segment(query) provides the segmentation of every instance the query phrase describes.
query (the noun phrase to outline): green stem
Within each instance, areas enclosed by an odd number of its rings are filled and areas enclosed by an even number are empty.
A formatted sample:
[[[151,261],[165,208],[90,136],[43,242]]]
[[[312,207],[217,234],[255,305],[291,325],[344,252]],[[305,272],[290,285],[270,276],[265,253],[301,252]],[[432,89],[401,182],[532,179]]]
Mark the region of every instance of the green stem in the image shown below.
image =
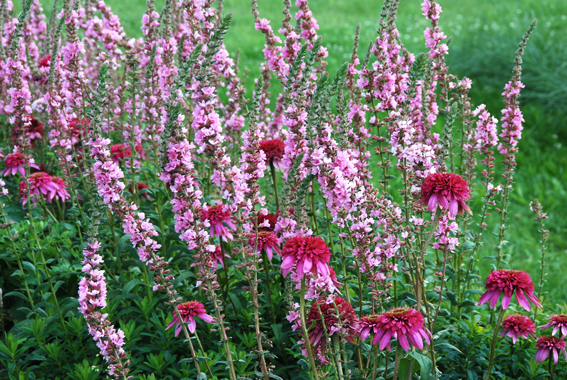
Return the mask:
[[[273,188],[276,202],[276,206],[279,211],[279,199],[277,185],[277,179],[275,171],[275,168],[272,161],[270,163],[270,167],[272,179]]]
[[[305,295],[306,291],[305,278],[303,276],[301,285],[300,302],[300,308],[301,328],[305,345],[307,349],[309,359],[310,367],[310,378],[313,379],[318,380],[318,376],[316,367],[311,346],[307,330],[305,314]]]
[[[494,362],[496,343],[499,339],[498,338],[498,333],[505,311],[505,309],[501,308],[501,310],[499,314],[498,319],[494,328],[494,332],[493,337],[490,354],[488,369],[486,373],[485,380],[490,380],[490,378]]]

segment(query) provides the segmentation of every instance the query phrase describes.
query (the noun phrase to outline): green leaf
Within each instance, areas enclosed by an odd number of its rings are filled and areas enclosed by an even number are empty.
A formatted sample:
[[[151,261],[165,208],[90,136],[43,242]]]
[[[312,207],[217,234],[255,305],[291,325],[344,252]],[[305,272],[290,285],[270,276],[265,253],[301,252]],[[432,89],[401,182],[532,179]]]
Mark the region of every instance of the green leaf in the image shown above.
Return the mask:
[[[420,379],[423,380],[427,380],[432,371],[433,367],[433,364],[430,358],[419,353],[410,350],[409,355],[411,356],[419,363],[420,367]]]
[[[142,285],[145,283],[144,282],[138,279],[134,279],[130,281],[123,287],[122,294],[124,297],[128,294],[138,285]]]

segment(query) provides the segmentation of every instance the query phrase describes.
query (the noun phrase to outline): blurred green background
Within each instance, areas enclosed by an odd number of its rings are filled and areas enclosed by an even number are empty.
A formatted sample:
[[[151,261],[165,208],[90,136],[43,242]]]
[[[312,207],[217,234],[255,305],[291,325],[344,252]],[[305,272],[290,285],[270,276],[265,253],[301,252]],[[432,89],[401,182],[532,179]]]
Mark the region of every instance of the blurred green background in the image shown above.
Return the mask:
[[[540,252],[539,234],[528,204],[537,196],[550,217],[545,223],[550,231],[547,256],[548,270],[546,289],[552,302],[564,305],[566,301],[567,285],[563,273],[567,265],[567,206],[566,175],[567,152],[567,0],[440,0],[443,11],[439,25],[447,35],[453,37],[447,59],[451,73],[473,79],[472,99],[475,106],[484,103],[493,115],[500,118],[503,105],[500,95],[506,82],[510,79],[515,50],[522,35],[532,19],[538,17],[538,24],[525,52],[522,79],[526,86],[522,94],[521,103],[526,121],[522,140],[519,145],[520,150],[508,226],[506,251],[510,256],[508,260],[513,268],[529,270],[535,283],[539,282]],[[320,26],[319,32],[330,54],[328,71],[332,73],[350,57],[355,29],[358,22],[362,24],[360,54],[364,55],[369,42],[374,39],[382,4],[381,0],[310,0],[310,6]],[[226,38],[227,49],[233,54],[240,48],[241,56],[239,68],[250,70],[246,88],[251,89],[252,78],[258,77],[265,37],[254,29],[249,0],[224,0],[224,12],[234,13],[233,24]],[[428,24],[421,14],[420,0],[401,0],[398,16],[398,26],[402,39],[409,50],[415,53],[425,51],[423,43],[423,30]],[[129,37],[141,37],[139,21],[145,10],[145,2],[141,0],[106,0],[121,20]],[[281,26],[282,1],[277,0],[258,0],[260,16],[270,19],[275,30]],[[496,216],[489,219],[487,241],[481,253],[488,256],[494,255],[496,248]],[[159,11],[163,6],[163,0],[155,2]],[[486,271],[489,263],[481,261]],[[41,1],[47,9],[47,2]]]

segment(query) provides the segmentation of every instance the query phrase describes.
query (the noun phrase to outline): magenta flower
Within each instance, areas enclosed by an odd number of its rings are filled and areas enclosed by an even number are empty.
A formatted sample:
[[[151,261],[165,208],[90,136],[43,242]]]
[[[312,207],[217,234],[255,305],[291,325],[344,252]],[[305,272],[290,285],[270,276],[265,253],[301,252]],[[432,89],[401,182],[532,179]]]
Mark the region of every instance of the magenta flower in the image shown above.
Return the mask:
[[[465,211],[470,214],[472,213],[466,203],[470,196],[470,191],[466,181],[459,175],[452,173],[433,173],[428,176],[423,183],[421,189],[422,199],[418,202],[428,206],[428,211],[436,211],[437,207],[440,206],[448,210],[450,215],[454,217],[456,214],[461,214]]]
[[[33,196],[41,194],[46,197],[47,201],[50,202],[57,196],[61,196],[64,194],[60,192],[60,184],[54,182],[52,177],[48,174],[43,172],[37,172],[30,175],[26,183],[26,180],[21,181],[19,187],[19,191],[22,202],[25,205],[27,201],[27,182],[30,184],[29,194]]]
[[[282,140],[278,139],[274,139],[272,140],[265,140],[260,142],[259,147],[260,150],[264,151],[266,158],[267,163],[273,163],[274,167],[275,167],[281,170],[283,169],[283,164],[282,160],[285,152],[285,144]]]
[[[548,318],[549,323],[538,328],[544,329],[553,327],[552,335],[555,336],[556,333],[560,331],[561,338],[567,337],[567,314],[559,314],[555,315],[552,315],[551,318]]]
[[[551,351],[553,355],[554,364],[557,364],[559,357],[559,351],[562,351],[567,361],[567,356],[566,347],[567,343],[563,340],[559,338],[551,336],[542,336],[537,339],[536,346],[537,349],[536,354],[535,361],[541,363],[545,361],[548,357]]]
[[[324,327],[321,318],[322,314],[327,332],[330,337],[336,332],[341,332],[349,342],[354,343],[354,339],[358,326],[358,319],[356,313],[352,307],[347,301],[340,297],[335,297],[334,302],[328,303],[325,299],[314,302],[306,318],[306,324],[309,331],[309,342],[316,348],[322,344],[321,339],[324,335]]]
[[[221,237],[224,241],[233,240],[233,237],[229,230],[230,229],[235,230],[236,226],[232,223],[231,219],[232,215],[230,211],[224,208],[224,204],[216,204],[203,209],[201,212],[201,220],[204,221],[208,220],[210,224],[210,232],[211,236],[215,237],[216,236]]]
[[[295,264],[296,266],[299,279],[303,278],[304,274],[311,272],[315,275],[319,273],[324,276],[329,276],[330,272],[328,264],[330,260],[330,250],[324,241],[318,237],[307,237],[297,236],[291,238],[285,243],[282,254],[283,259],[281,267],[285,278]]]
[[[502,304],[503,309],[506,309],[510,303],[514,292],[519,303],[525,310],[530,311],[530,305],[526,297],[536,306],[541,308],[542,306],[540,302],[533,292],[534,286],[529,274],[523,271],[504,269],[500,269],[491,272],[487,278],[485,286],[487,290],[480,298],[478,305],[482,305],[490,300],[490,308],[494,308],[501,294],[504,293]]]
[[[375,335],[372,344],[379,344],[379,350],[386,348],[391,351],[390,340],[392,337],[398,341],[404,350],[410,351],[410,344],[416,348],[423,349],[423,338],[429,345],[430,341],[430,333],[424,326],[424,319],[421,313],[414,309],[407,307],[396,307],[381,315],[376,316],[376,325],[372,324],[372,318],[363,331],[367,335],[365,329],[370,328],[368,332],[374,331]]]
[[[378,321],[380,315],[367,315],[369,316],[364,316],[360,318],[359,323],[358,335],[359,335],[362,341],[365,341],[372,332],[376,337],[380,330],[380,325]],[[378,341],[374,342],[372,343],[377,345]]]
[[[179,313],[175,312],[173,314],[173,319],[170,323],[166,328],[166,330],[176,325],[175,336],[178,336],[182,329],[182,323],[188,323],[188,328],[191,333],[194,333],[196,329],[196,324],[195,317],[197,317],[208,323],[215,323],[215,319],[206,313],[204,305],[197,301],[189,301],[176,305]],[[179,316],[181,316],[181,321],[179,320]]]
[[[277,220],[279,216],[279,209],[276,214],[273,214],[269,213],[265,215],[261,214],[258,215],[257,219],[258,229],[262,231],[274,231]]]
[[[511,338],[514,344],[517,342],[518,338],[522,338],[526,339],[530,337],[535,337],[535,325],[533,321],[528,317],[523,315],[511,315],[506,317],[502,323],[502,330],[501,335],[502,337],[507,336]]]
[[[22,152],[16,153],[8,154],[4,160],[6,167],[2,172],[3,176],[14,175],[18,172],[21,176],[25,176],[25,172],[26,156]],[[28,166],[37,169],[41,169],[36,164],[32,162],[28,162]]]
[[[253,249],[256,245],[256,251],[261,252],[262,250],[266,251],[268,257],[271,262],[274,250],[277,254],[281,255],[281,251],[278,244],[278,240],[274,233],[270,232],[263,232],[258,233],[256,242],[256,234],[250,234],[249,244]]]
[[[58,188],[55,195],[55,199],[58,199],[63,202],[68,199],[70,199],[70,196],[66,189],[67,186],[64,180],[58,177],[54,176],[51,177],[51,178],[53,182],[57,185],[58,185]]]
[[[220,264],[224,266],[224,258],[230,258],[230,255],[226,254],[228,253],[223,253],[223,251],[220,246],[216,246],[215,251],[211,253],[211,256],[217,260]],[[191,265],[197,265],[197,263],[195,263]]]

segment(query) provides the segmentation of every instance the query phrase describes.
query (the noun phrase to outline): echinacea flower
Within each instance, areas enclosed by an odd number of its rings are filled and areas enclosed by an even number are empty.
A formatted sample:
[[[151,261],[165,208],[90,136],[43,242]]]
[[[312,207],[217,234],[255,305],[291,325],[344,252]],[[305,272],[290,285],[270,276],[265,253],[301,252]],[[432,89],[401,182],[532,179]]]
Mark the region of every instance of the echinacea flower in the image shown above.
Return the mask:
[[[258,215],[257,219],[258,229],[262,231],[274,231],[277,220],[279,216],[279,209],[276,214],[269,213],[265,215],[261,214]]]
[[[559,351],[562,351],[567,361],[567,352],[566,350],[567,342],[559,338],[551,336],[542,336],[537,339],[536,346],[537,350],[536,352],[535,361],[541,363],[545,361],[548,357],[551,352],[553,356],[554,363],[557,364],[559,357]]]
[[[39,61],[38,67],[40,68],[49,67],[50,65],[51,57],[52,57],[51,55],[47,55],[47,56],[42,57]]]
[[[27,160],[25,154],[21,152],[16,153],[8,154],[5,159],[6,168],[2,172],[3,176],[14,175],[17,173],[25,177],[25,164]],[[32,162],[28,162],[28,166],[31,168],[39,169],[39,166]]]
[[[136,188],[135,186],[136,193],[138,193],[142,190],[147,189],[150,187],[146,184],[141,182],[136,182]],[[133,194],[134,192],[134,188],[133,184],[130,184],[129,188],[128,186],[128,191]],[[145,199],[149,199],[150,197],[148,193],[146,192],[144,192],[141,196]]]
[[[73,145],[79,145],[82,141],[86,140],[88,133],[88,127],[90,124],[90,120],[83,118],[73,118],[69,123],[69,132],[71,141]]]
[[[529,274],[523,271],[504,269],[499,269],[491,272],[487,278],[485,286],[487,290],[481,297],[478,303],[480,305],[490,301],[490,308],[494,308],[501,294],[504,293],[502,304],[503,309],[506,309],[510,303],[514,292],[519,303],[525,310],[530,311],[530,304],[527,299],[529,299],[536,306],[541,308],[542,306],[540,302],[533,292],[534,286]]]
[[[322,343],[321,340],[325,333],[321,317],[322,314],[324,320],[327,334],[330,336],[337,332],[344,334],[346,339],[354,344],[354,337],[358,328],[358,319],[356,313],[352,307],[347,301],[340,297],[335,297],[334,302],[328,303],[325,299],[313,302],[312,306],[306,318],[306,324],[309,331],[309,340],[313,347],[317,348]]]
[[[535,337],[535,325],[533,321],[529,317],[522,315],[511,315],[506,317],[502,323],[502,330],[501,335],[502,337],[507,336],[511,338],[514,344],[517,342],[518,338],[522,338],[526,339],[530,337],[530,336]]]
[[[64,180],[56,176],[51,176],[52,181],[59,186],[57,190],[54,198],[63,201],[70,199],[70,195],[66,189],[67,186]]]
[[[221,237],[224,241],[233,240],[233,237],[229,230],[230,229],[235,230],[236,227],[231,220],[232,214],[228,209],[224,209],[223,203],[209,206],[201,211],[201,220],[204,221],[208,220],[210,224],[210,232],[211,236],[216,237]]]
[[[132,153],[129,145],[119,144],[115,144],[110,147],[111,153],[111,157],[113,161],[117,163],[123,161],[127,158],[131,157]],[[146,154],[142,146],[136,144],[135,150],[139,157],[145,158]],[[139,164],[139,161],[135,159],[134,162],[135,164]],[[126,164],[130,165],[129,164],[128,160],[126,160]]]
[[[20,196],[23,204],[25,205],[27,201],[27,183],[31,184],[30,185],[29,192],[30,196],[42,194],[47,197],[46,198],[49,203],[57,196],[60,189],[60,185],[53,181],[52,177],[48,174],[43,172],[37,172],[30,175],[28,179],[20,182],[19,189]]]
[[[217,260],[220,264],[224,266],[224,258],[231,258],[229,257],[231,256],[224,252],[220,246],[216,246],[215,251],[212,252],[211,255],[213,258]]]
[[[315,275],[319,273],[324,276],[329,276],[330,272],[328,264],[330,260],[330,251],[327,245],[321,238],[309,236],[309,237],[296,236],[289,239],[284,245],[282,254],[283,260],[281,266],[285,278],[295,264],[299,280],[303,278],[304,274],[311,272]]]
[[[272,260],[274,251],[281,256],[281,251],[278,244],[278,239],[274,233],[270,232],[262,231],[263,232],[258,232],[257,239],[255,234],[250,234],[249,244],[252,248],[256,247],[257,252],[265,251],[270,261]]]
[[[556,332],[560,332],[561,339],[567,337],[567,314],[559,314],[555,315],[552,315],[551,318],[548,318],[549,323],[538,328],[544,329],[553,327],[552,335],[555,336]]]
[[[424,318],[422,314],[416,310],[409,307],[397,307],[388,311],[381,315],[377,316],[376,325],[368,323],[368,325],[375,334],[372,342],[374,345],[379,343],[379,350],[386,348],[391,351],[390,340],[392,337],[398,341],[404,350],[410,351],[410,344],[416,348],[423,349],[423,340],[430,344],[430,333],[424,326]],[[369,320],[373,323],[373,319]]]
[[[376,337],[380,329],[380,325],[378,322],[380,315],[368,315],[360,318],[359,321],[359,328],[357,332],[360,337],[362,341],[365,341],[372,332]]]
[[[470,214],[472,213],[466,203],[470,196],[470,191],[466,181],[459,175],[452,173],[432,173],[424,181],[421,188],[422,199],[418,202],[427,205],[429,211],[436,211],[438,206],[447,209],[452,217],[461,214],[465,211]]]
[[[195,317],[197,317],[208,323],[215,323],[215,319],[211,316],[207,314],[204,305],[197,301],[188,301],[177,305],[177,309],[180,313],[174,312],[173,315],[173,319],[170,324],[166,328],[166,330],[176,325],[175,334],[176,338],[182,330],[182,324],[187,322],[190,333],[194,333],[196,329],[196,324]],[[182,317],[180,322],[179,317]]]
[[[12,134],[11,138],[13,142],[14,141],[21,137],[22,133],[31,142],[31,146],[35,148],[35,140],[40,139],[45,136],[44,125],[32,115],[27,115],[22,117],[22,120],[17,127],[12,130]]]
[[[265,140],[260,142],[259,147],[260,150],[264,151],[266,158],[268,164],[272,163],[275,167],[281,170],[283,169],[282,163],[282,159],[284,155],[285,151],[285,144],[282,140],[278,139],[274,139],[272,140]]]

